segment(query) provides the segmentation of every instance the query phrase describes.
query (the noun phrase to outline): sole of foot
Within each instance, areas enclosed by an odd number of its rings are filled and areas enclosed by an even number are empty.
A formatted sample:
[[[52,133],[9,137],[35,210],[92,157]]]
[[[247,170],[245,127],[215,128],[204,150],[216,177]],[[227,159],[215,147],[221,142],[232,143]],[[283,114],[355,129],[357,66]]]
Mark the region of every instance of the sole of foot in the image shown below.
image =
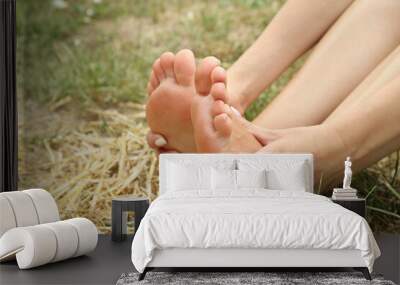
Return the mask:
[[[248,132],[239,119],[228,105],[229,99],[226,89],[226,72],[222,67],[216,66],[210,73],[202,75],[212,79],[209,86],[210,93],[206,93],[201,90],[194,96],[191,108],[191,115],[197,151],[203,153],[217,153],[221,152],[228,153],[251,153],[256,152],[262,148],[261,144],[257,141],[253,135]]]
[[[196,95],[196,87],[200,92],[209,93],[211,84],[211,78],[204,75],[209,74],[213,68],[219,64],[219,60],[214,57],[207,57],[202,61],[196,70],[194,54],[189,50],[185,49],[180,51],[175,56],[172,52],[167,52],[154,62],[148,85],[148,90],[149,98],[146,107],[146,115],[149,126],[153,133],[161,134],[167,141],[167,145],[162,148],[166,150],[171,150],[179,152],[198,152],[194,138],[191,116],[191,106],[193,99]]]

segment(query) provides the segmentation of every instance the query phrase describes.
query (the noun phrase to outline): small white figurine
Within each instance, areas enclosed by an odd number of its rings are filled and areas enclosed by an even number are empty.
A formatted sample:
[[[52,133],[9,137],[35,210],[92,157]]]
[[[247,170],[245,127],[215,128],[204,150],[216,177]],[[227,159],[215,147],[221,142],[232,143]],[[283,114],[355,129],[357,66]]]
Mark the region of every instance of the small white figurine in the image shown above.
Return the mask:
[[[352,172],[351,168],[352,164],[351,159],[350,157],[347,157],[345,163],[344,161],[345,168],[344,172],[343,189],[352,189],[350,185],[351,185],[352,176]]]

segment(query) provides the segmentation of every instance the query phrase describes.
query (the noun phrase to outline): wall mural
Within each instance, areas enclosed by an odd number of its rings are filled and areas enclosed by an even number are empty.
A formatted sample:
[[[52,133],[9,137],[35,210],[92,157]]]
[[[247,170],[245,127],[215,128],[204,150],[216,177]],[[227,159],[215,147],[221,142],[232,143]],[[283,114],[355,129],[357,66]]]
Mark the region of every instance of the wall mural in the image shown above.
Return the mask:
[[[78,216],[86,217],[92,220],[101,232],[109,232],[111,221],[111,198],[116,195],[131,194],[149,197],[152,201],[158,194],[158,170],[157,155],[146,143],[148,129],[145,116],[145,105],[147,94],[147,83],[153,62],[163,51],[170,50],[175,52],[183,48],[191,48],[199,59],[212,54],[223,60],[222,64],[226,69],[249,47],[281,7],[284,1],[160,1],[45,0],[41,1],[17,1],[17,85],[19,112],[19,188],[43,188],[48,190],[56,200],[63,219]],[[353,176],[352,186],[358,189],[361,196],[368,197],[368,218],[375,230],[400,232],[400,201],[399,150],[383,159],[371,167]],[[246,118],[253,119],[279,93],[308,57],[306,53],[289,67],[279,78],[246,112]],[[322,187],[317,191],[330,196],[332,188],[328,191]]]

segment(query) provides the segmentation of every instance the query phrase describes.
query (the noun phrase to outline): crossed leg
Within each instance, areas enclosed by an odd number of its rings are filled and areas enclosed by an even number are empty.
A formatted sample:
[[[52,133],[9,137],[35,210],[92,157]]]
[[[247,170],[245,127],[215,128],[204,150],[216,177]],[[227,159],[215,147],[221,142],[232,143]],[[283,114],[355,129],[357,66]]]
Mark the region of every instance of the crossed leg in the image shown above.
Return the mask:
[[[335,109],[359,84],[400,42],[400,12],[400,1],[394,0],[372,1],[357,0],[351,5],[330,29],[317,45],[303,67],[286,87],[266,108],[253,122],[260,127],[278,129],[321,124]]]
[[[375,68],[351,94],[351,96],[349,96],[325,119],[324,123],[328,123],[336,118],[338,118],[356,106],[361,104],[380,90],[384,86],[393,79],[400,73],[400,44]]]
[[[400,58],[400,44],[363,82],[322,124],[334,129],[340,136],[347,151],[353,156],[355,172],[368,166],[396,150],[400,149]],[[335,168],[331,176],[333,180],[341,174],[341,169]],[[349,123],[354,126],[345,128],[345,123],[349,126]],[[346,123],[345,118],[349,119]]]
[[[292,128],[280,130],[266,130],[252,125],[247,128],[266,146],[259,151],[272,153],[281,152],[310,152],[314,154],[316,165],[316,183],[323,173],[324,178],[323,185],[328,185],[337,181],[342,174],[342,163],[346,156],[351,156],[353,160],[353,167],[355,171],[365,168],[383,157],[400,148],[400,92],[400,45],[385,59],[370,74],[338,107],[322,124],[312,126]]]

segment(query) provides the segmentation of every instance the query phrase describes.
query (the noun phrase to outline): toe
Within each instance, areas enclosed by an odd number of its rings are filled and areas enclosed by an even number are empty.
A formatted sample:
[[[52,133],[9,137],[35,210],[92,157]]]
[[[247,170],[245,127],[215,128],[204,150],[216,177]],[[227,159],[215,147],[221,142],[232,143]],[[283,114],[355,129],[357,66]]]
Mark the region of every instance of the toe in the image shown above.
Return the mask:
[[[195,60],[194,55],[192,51],[187,49],[183,49],[177,53],[174,62],[174,68],[175,78],[178,84],[182,85],[187,86],[194,84],[194,76],[196,67],[195,64]]]
[[[211,88],[210,94],[213,96],[214,100],[220,100],[224,102],[224,103],[228,103],[228,96],[227,96],[225,84],[221,82],[216,82],[218,83],[214,83]]]
[[[151,73],[150,78],[150,84],[152,85],[153,89],[157,88],[160,82],[159,81],[154,72],[154,69]]]
[[[210,93],[210,89],[212,84],[211,79],[211,73],[220,63],[220,62],[216,57],[210,56],[202,60],[197,70],[196,69],[195,80],[195,84],[197,93],[201,95],[207,95]]]
[[[151,84],[150,81],[147,85],[147,92],[149,96],[151,95],[154,90],[154,89]]]
[[[154,149],[156,149],[162,147],[163,147],[167,144],[166,139],[162,136],[158,134],[154,133],[151,130],[147,135],[147,141],[150,147]]]
[[[219,115],[217,115],[214,119],[214,127],[218,133],[220,135],[224,137],[228,137],[231,135],[232,131],[232,122],[230,118],[227,114],[223,113]]]
[[[165,78],[164,72],[161,66],[161,60],[159,57],[154,63],[152,67],[154,73],[158,80],[161,81]]]
[[[212,83],[221,82],[225,83],[226,81],[226,73],[225,69],[220,66],[218,66],[214,68],[211,74],[211,77]]]
[[[229,114],[230,110],[229,111],[229,106],[222,101],[220,100],[218,100],[213,103],[211,111],[213,116],[215,116],[219,115],[223,113]]]
[[[171,52],[166,52],[162,54],[160,58],[160,64],[164,74],[169,77],[174,77],[174,65],[175,55]]]

